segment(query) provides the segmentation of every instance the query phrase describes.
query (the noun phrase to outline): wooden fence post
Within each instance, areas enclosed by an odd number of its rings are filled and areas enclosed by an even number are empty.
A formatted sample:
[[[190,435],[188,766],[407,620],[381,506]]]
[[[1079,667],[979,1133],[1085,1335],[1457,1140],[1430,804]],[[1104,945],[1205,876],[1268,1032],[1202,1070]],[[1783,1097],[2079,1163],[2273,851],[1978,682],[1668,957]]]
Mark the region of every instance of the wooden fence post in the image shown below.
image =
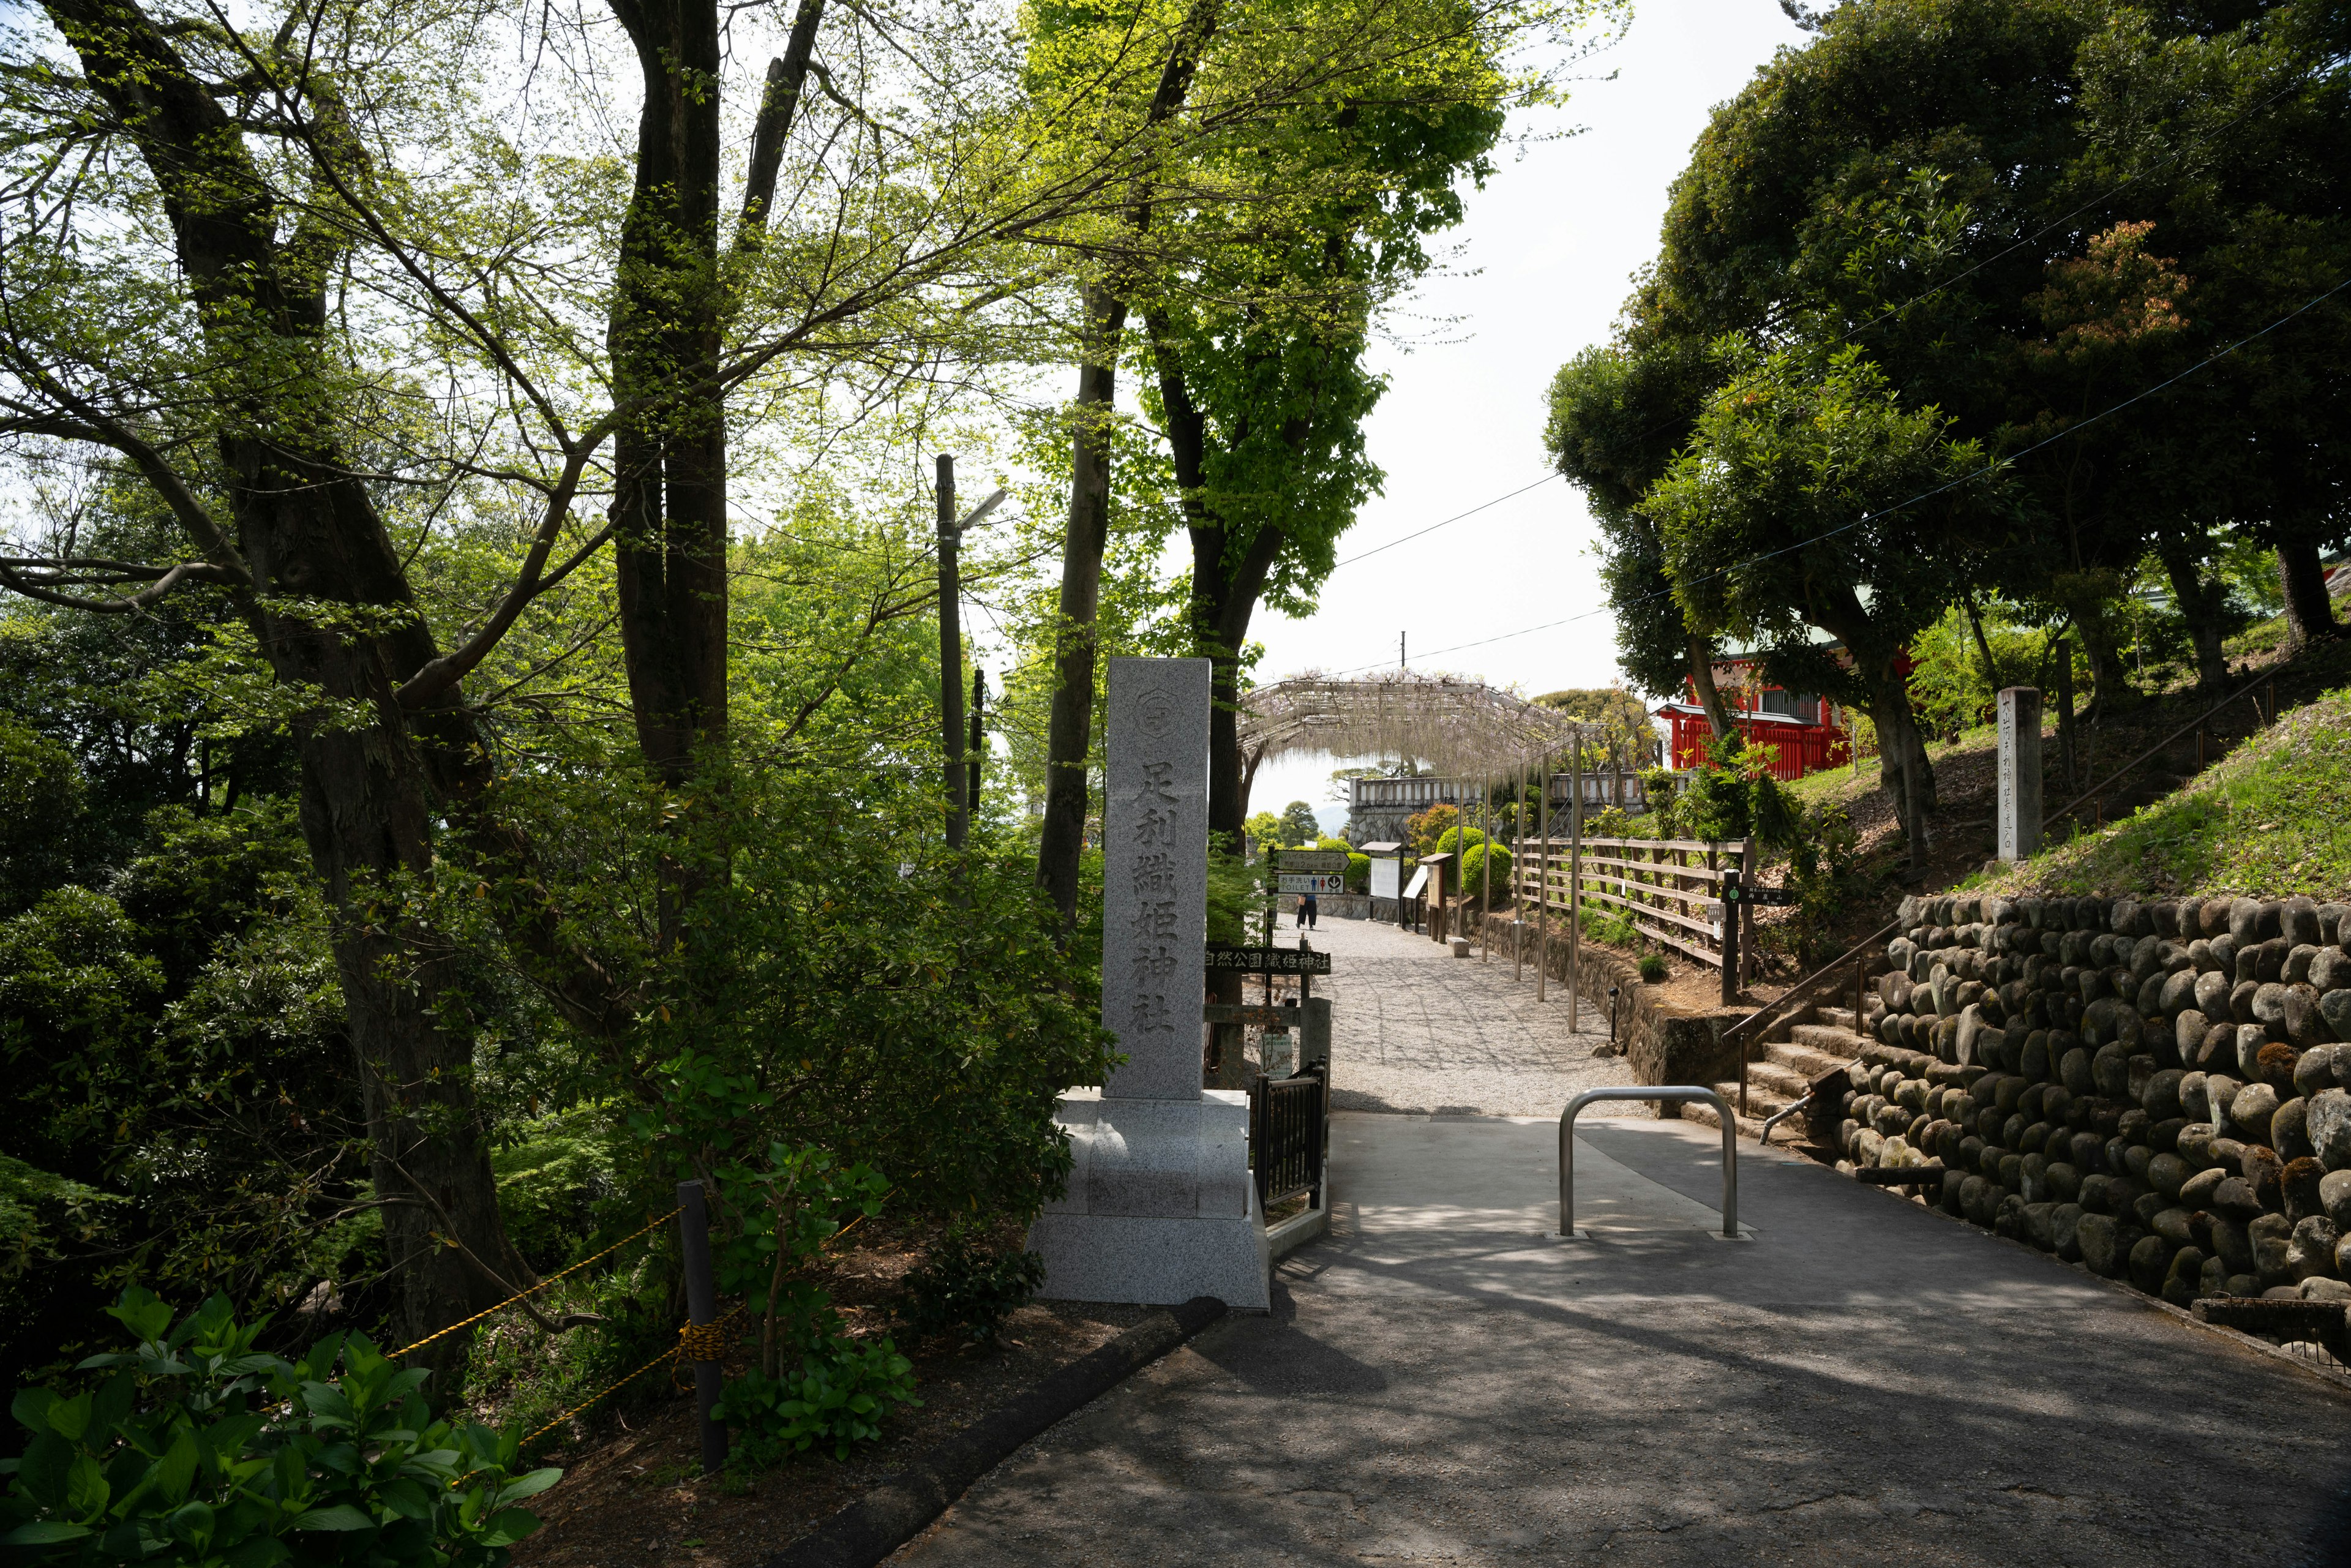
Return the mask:
[[[680,1181],[676,1189],[681,1214],[681,1237],[689,1323],[705,1327],[717,1321],[717,1301],[705,1188],[701,1180]],[[724,1370],[717,1362],[698,1360],[693,1362],[704,1474],[715,1476],[725,1468],[729,1455],[726,1427],[712,1415],[720,1398]]]

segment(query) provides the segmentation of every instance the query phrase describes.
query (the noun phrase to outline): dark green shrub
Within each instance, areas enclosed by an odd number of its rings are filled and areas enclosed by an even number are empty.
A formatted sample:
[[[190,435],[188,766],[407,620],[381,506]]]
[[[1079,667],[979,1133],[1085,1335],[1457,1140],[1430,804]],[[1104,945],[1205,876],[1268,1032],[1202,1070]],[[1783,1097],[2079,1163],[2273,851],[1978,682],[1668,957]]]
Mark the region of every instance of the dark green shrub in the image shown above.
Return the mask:
[[[1489,857],[1491,861],[1491,897],[1496,905],[1505,903],[1511,897],[1510,878],[1513,862],[1509,850],[1502,845],[1474,841],[1459,862],[1459,890],[1467,897],[1477,899],[1485,894]]]
[[[241,1326],[225,1297],[214,1296],[173,1328],[166,1304],[134,1286],[109,1312],[139,1341],[136,1352],[89,1357],[81,1369],[114,1372],[92,1390],[69,1397],[46,1386],[18,1393],[12,1413],[32,1434],[0,1514],[1,1542],[22,1562],[83,1564],[131,1561],[170,1568],[271,1568],[271,1564],[498,1568],[538,1521],[516,1504],[554,1484],[562,1472],[549,1468],[517,1475],[519,1436],[435,1420],[419,1390],[428,1373],[400,1369],[360,1336],[328,1335],[299,1363],[255,1351],[266,1319]]]
[[[1437,838],[1432,853],[1437,852],[1460,854],[1465,844],[1473,847],[1486,841],[1486,834],[1477,828],[1458,826],[1447,828]]]
[[[846,1334],[828,1293],[808,1277],[808,1264],[847,1224],[879,1212],[885,1191],[884,1178],[862,1164],[837,1170],[829,1153],[810,1145],[794,1149],[776,1142],[761,1166],[731,1165],[719,1169],[717,1187],[726,1231],[716,1248],[716,1283],[722,1295],[740,1295],[760,1332],[758,1367],[726,1385],[717,1417],[742,1431],[741,1463],[766,1465],[820,1445],[830,1445],[836,1458],[876,1436],[891,1405],[915,1404],[911,1364],[887,1338],[863,1342]]]
[[[1667,964],[1663,956],[1656,953],[1648,953],[1641,956],[1637,962],[1639,977],[1643,982],[1652,984],[1663,983],[1668,977]]]
[[[913,1331],[925,1336],[957,1333],[979,1344],[992,1344],[1008,1315],[1033,1296],[1044,1281],[1044,1264],[1038,1253],[987,1248],[959,1228],[951,1230],[921,1265],[907,1276],[909,1297],[901,1313]]]
[[[740,1433],[731,1460],[747,1468],[765,1468],[811,1448],[830,1447],[834,1458],[846,1458],[854,1444],[878,1437],[881,1422],[893,1406],[915,1405],[912,1364],[889,1340],[858,1341],[826,1330],[810,1335],[795,1368],[773,1378],[755,1370],[727,1383],[716,1414]]]

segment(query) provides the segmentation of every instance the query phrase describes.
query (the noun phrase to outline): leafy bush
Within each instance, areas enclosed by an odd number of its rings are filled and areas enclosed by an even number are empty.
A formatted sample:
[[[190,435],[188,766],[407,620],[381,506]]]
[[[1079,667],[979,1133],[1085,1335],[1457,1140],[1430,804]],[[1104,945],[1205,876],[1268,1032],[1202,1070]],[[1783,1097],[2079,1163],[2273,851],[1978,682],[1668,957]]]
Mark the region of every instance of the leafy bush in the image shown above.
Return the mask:
[[[1828,946],[1834,923],[1850,901],[1867,894],[1867,882],[1861,873],[1858,836],[1843,807],[1829,805],[1805,810],[1790,852],[1787,883],[1796,893],[1799,902],[1790,915],[1767,929],[1778,935],[1776,940],[1807,966],[1834,956]]]
[[[775,1377],[755,1370],[727,1383],[716,1412],[718,1418],[741,1431],[732,1458],[747,1468],[763,1468],[815,1447],[829,1446],[835,1458],[845,1458],[854,1444],[875,1438],[891,1405],[917,1405],[911,1363],[886,1339],[862,1342],[838,1333],[820,1333],[808,1340],[795,1369]]]
[[[259,1568],[277,1563],[497,1568],[538,1521],[516,1504],[560,1479],[552,1468],[517,1476],[519,1437],[435,1420],[419,1389],[428,1373],[399,1369],[362,1337],[328,1335],[299,1363],[254,1350],[267,1320],[239,1325],[225,1297],[214,1296],[174,1327],[166,1304],[134,1286],[109,1311],[138,1341],[136,1352],[89,1357],[83,1369],[115,1369],[96,1389],[68,1397],[47,1386],[19,1393],[13,1414],[32,1433],[5,1506],[5,1544],[30,1563],[89,1564],[129,1560],[171,1568],[216,1564]]]
[[[1447,828],[1437,840],[1432,852],[1461,853],[1465,845],[1473,847],[1486,841],[1486,835],[1477,828],[1461,825]]]
[[[1677,835],[1721,843],[1753,837],[1761,845],[1782,848],[1793,841],[1800,821],[1794,799],[1770,775],[1771,755],[1765,747],[1742,743],[1735,735],[1713,745],[1708,762],[1687,773],[1667,813],[1672,817]]]
[[[589,1241],[600,1232],[601,1209],[610,1207],[622,1186],[619,1168],[625,1151],[605,1106],[580,1106],[531,1124],[526,1140],[492,1151],[491,1161],[500,1209],[509,1239],[534,1268],[549,1271],[593,1249]]]
[[[1510,898],[1511,857],[1508,849],[1498,843],[1473,842],[1459,862],[1459,887],[1465,897],[1479,898],[1485,894],[1489,863],[1490,859],[1491,897],[1497,904]]]
[[[1663,983],[1668,977],[1668,967],[1666,960],[1660,954],[1649,953],[1641,956],[1637,962],[1637,968],[1640,978],[1646,983],[1656,984]]]
[[[728,1165],[716,1173],[725,1232],[715,1249],[716,1282],[721,1294],[739,1295],[760,1325],[758,1367],[725,1386],[719,1417],[742,1429],[744,1464],[766,1464],[824,1443],[843,1458],[853,1444],[877,1437],[887,1403],[914,1404],[911,1364],[887,1338],[863,1343],[846,1334],[828,1293],[807,1276],[807,1265],[846,1224],[879,1212],[886,1186],[881,1175],[862,1164],[837,1170],[829,1153],[814,1146],[793,1148],[776,1143],[763,1166]]]
[[[1416,856],[1424,856],[1436,852],[1435,846],[1445,831],[1457,823],[1460,813],[1454,805],[1439,802],[1407,819],[1406,831],[1410,848]]]
[[[1031,1251],[988,1249],[959,1227],[950,1230],[923,1264],[906,1277],[910,1294],[902,1314],[912,1330],[924,1336],[956,1332],[981,1344],[993,1343],[1007,1316],[1034,1295],[1044,1281],[1043,1259]]]
[[[1586,904],[1581,908],[1582,928],[1585,936],[1607,944],[1630,949],[1640,947],[1643,939],[1631,916],[1625,911]]]
[[[1370,856],[1358,852],[1350,852],[1346,875],[1346,886],[1351,892],[1363,893],[1369,891]]]

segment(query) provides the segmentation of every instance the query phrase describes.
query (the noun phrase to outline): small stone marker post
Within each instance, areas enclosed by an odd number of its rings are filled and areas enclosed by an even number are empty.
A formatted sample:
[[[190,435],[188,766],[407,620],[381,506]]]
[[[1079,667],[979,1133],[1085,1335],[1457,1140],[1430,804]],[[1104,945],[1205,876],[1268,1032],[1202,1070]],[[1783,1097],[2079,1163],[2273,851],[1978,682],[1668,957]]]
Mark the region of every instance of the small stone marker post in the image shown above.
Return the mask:
[[[2032,686],[2002,688],[1998,696],[1998,859],[2011,863],[2040,852],[2043,831],[2042,727],[2041,692]]]
[[[1102,1021],[1128,1059],[1099,1091],[1077,1088],[1061,1097],[1056,1118],[1070,1133],[1074,1162],[1065,1199],[1048,1206],[1032,1228],[1029,1245],[1045,1259],[1047,1298],[1170,1305],[1207,1294],[1243,1310],[1270,1306],[1270,1269],[1265,1230],[1248,1166],[1248,1093],[1202,1088],[1209,662],[1203,659],[1112,659],[1107,706]]]

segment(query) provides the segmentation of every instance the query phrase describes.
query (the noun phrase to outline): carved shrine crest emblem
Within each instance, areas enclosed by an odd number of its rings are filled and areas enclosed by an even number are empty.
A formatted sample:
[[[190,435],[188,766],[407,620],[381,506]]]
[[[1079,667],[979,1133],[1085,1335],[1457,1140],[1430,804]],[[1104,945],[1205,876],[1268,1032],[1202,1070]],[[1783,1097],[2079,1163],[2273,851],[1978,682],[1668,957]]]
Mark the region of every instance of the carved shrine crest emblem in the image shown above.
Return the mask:
[[[1135,700],[1135,725],[1142,734],[1154,740],[1165,739],[1171,732],[1175,722],[1175,708],[1170,697],[1164,690],[1155,687],[1144,691]]]

